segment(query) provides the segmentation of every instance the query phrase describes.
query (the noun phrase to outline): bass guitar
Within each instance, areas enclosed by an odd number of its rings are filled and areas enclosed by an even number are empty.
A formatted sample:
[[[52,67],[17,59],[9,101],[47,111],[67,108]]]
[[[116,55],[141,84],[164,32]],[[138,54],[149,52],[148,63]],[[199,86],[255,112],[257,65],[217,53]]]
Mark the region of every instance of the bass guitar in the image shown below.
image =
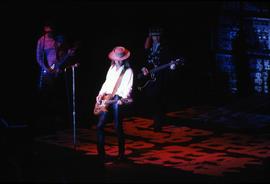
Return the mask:
[[[66,65],[69,61],[69,58],[74,55],[75,51],[78,49],[80,42],[75,42],[73,47],[69,49],[68,49],[67,53],[63,56],[57,61],[56,61],[52,64],[46,67],[48,69],[46,70],[43,69],[42,72],[44,74],[51,75],[49,74],[53,75],[57,75],[59,73],[63,72],[66,67]]]
[[[137,88],[141,91],[142,90],[146,87],[149,83],[157,81],[156,80],[156,75],[154,75],[162,70],[169,68],[172,70],[174,70],[177,64],[178,65],[184,65],[184,59],[182,58],[177,58],[179,59],[172,60],[168,63],[155,68],[151,69],[147,75],[142,74],[144,73],[140,73],[137,75],[137,79],[139,79],[140,83]]]
[[[120,99],[117,99],[113,100],[114,95],[113,97],[111,94],[107,94],[102,97],[100,102],[96,102],[93,113],[95,114],[93,115],[98,115],[103,112],[108,112],[108,106],[113,103],[115,103]],[[122,98],[121,100],[124,104],[128,104],[133,102],[134,101],[130,98],[128,98],[126,99]]]
[[[67,64],[66,63],[70,60],[67,60],[72,56],[73,56],[77,48],[78,47],[74,47],[70,49],[69,49],[67,53],[56,63],[52,64],[49,68],[51,73],[61,73],[59,72],[63,71],[63,66]]]

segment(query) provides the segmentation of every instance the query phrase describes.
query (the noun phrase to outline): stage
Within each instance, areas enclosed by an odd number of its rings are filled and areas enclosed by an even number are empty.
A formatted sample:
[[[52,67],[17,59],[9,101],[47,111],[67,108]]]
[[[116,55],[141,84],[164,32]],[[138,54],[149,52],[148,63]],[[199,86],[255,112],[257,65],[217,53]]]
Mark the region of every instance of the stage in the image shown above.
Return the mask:
[[[40,135],[28,140],[23,136],[30,132],[16,129],[19,133],[9,132],[17,135],[20,140],[9,140],[12,146],[7,145],[6,152],[2,157],[4,163],[5,175],[2,181],[43,182],[129,182],[199,182],[223,182],[228,183],[265,182],[269,180],[269,164],[270,150],[269,123],[270,116],[259,114],[239,112],[235,113],[229,113],[222,108],[218,108],[211,106],[189,106],[167,114],[161,132],[154,132],[152,125],[152,120],[147,117],[134,116],[125,118],[123,124],[126,136],[126,153],[127,159],[121,162],[116,160],[117,150],[117,140],[112,122],[108,121],[105,128],[106,136],[106,152],[111,161],[103,165],[98,161],[96,149],[96,126],[89,122],[89,126],[76,128],[76,145],[74,139],[73,129],[68,128],[45,134]],[[215,120],[213,115],[222,110],[225,115],[219,115]],[[241,123],[240,119],[247,122],[245,126]],[[252,123],[253,118],[257,118],[257,123]]]

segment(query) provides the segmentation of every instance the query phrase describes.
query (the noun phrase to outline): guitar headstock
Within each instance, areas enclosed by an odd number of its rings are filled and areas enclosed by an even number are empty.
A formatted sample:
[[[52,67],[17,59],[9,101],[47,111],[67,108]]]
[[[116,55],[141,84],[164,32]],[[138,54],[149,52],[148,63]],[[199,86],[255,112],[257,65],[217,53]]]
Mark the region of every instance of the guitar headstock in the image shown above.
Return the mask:
[[[175,64],[173,65],[184,65],[185,60],[182,58],[176,58],[178,59],[171,60],[170,64],[171,62],[171,65]]]
[[[178,58],[176,59],[171,61],[170,64],[170,68],[171,70],[175,70],[176,69],[176,65],[184,65],[184,59],[182,58]]]
[[[180,65],[184,65],[185,60],[182,58],[176,58],[178,59],[171,60],[170,64],[171,62],[171,64]]]

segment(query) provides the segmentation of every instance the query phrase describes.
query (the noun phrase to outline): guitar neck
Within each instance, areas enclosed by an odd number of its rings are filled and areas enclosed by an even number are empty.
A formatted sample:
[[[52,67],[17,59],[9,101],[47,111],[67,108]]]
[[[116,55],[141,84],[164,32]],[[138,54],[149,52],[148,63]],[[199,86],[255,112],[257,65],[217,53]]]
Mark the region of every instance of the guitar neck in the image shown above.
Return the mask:
[[[155,73],[160,71],[161,70],[166,68],[172,64],[170,63],[166,64],[165,64],[156,68],[150,70],[149,72],[151,73]]]
[[[116,102],[120,99],[116,99],[114,100],[107,100],[106,102],[107,104],[111,104]],[[121,101],[125,103],[130,103],[134,101],[131,99],[122,99]]]
[[[73,56],[73,55],[71,52],[70,54],[68,50],[67,52],[63,57],[62,59],[61,57],[59,64],[58,62],[58,67],[62,67],[62,65],[63,65],[67,62],[69,57]],[[77,48],[78,47],[73,47],[72,49],[74,52]]]
[[[172,64],[170,63],[163,65],[156,68],[150,70],[149,73],[153,73],[152,74],[157,72],[161,70],[166,68]],[[143,74],[141,73],[139,73],[137,77],[138,79],[139,77],[139,79],[143,77]]]
[[[58,67],[60,67],[65,64],[66,60],[67,62],[67,57],[68,59],[70,55],[68,53],[62,58],[61,59],[59,63],[58,62]]]
[[[156,72],[160,72],[159,71],[171,66],[172,65],[174,64],[175,65],[179,63],[180,59],[175,59],[177,60],[171,61],[171,62],[160,66],[152,69],[148,72],[151,74],[155,74]],[[139,73],[137,76],[138,80],[139,79],[143,77],[143,73]],[[182,63],[183,65],[183,60]]]
[[[108,100],[107,99],[106,104],[111,104],[117,102],[119,100]]]

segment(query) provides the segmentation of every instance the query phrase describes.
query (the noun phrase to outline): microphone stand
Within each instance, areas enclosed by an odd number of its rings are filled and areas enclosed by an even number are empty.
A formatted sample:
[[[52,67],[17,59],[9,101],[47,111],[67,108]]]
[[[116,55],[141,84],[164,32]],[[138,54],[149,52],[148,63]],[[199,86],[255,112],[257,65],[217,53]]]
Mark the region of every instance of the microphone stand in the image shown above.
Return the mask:
[[[75,96],[76,98],[75,87],[76,87],[75,84],[75,68],[76,68],[80,65],[77,63],[71,66],[72,70],[72,104],[73,108],[72,113],[73,131],[73,143],[75,151],[76,149],[76,103],[75,103],[76,101]]]

